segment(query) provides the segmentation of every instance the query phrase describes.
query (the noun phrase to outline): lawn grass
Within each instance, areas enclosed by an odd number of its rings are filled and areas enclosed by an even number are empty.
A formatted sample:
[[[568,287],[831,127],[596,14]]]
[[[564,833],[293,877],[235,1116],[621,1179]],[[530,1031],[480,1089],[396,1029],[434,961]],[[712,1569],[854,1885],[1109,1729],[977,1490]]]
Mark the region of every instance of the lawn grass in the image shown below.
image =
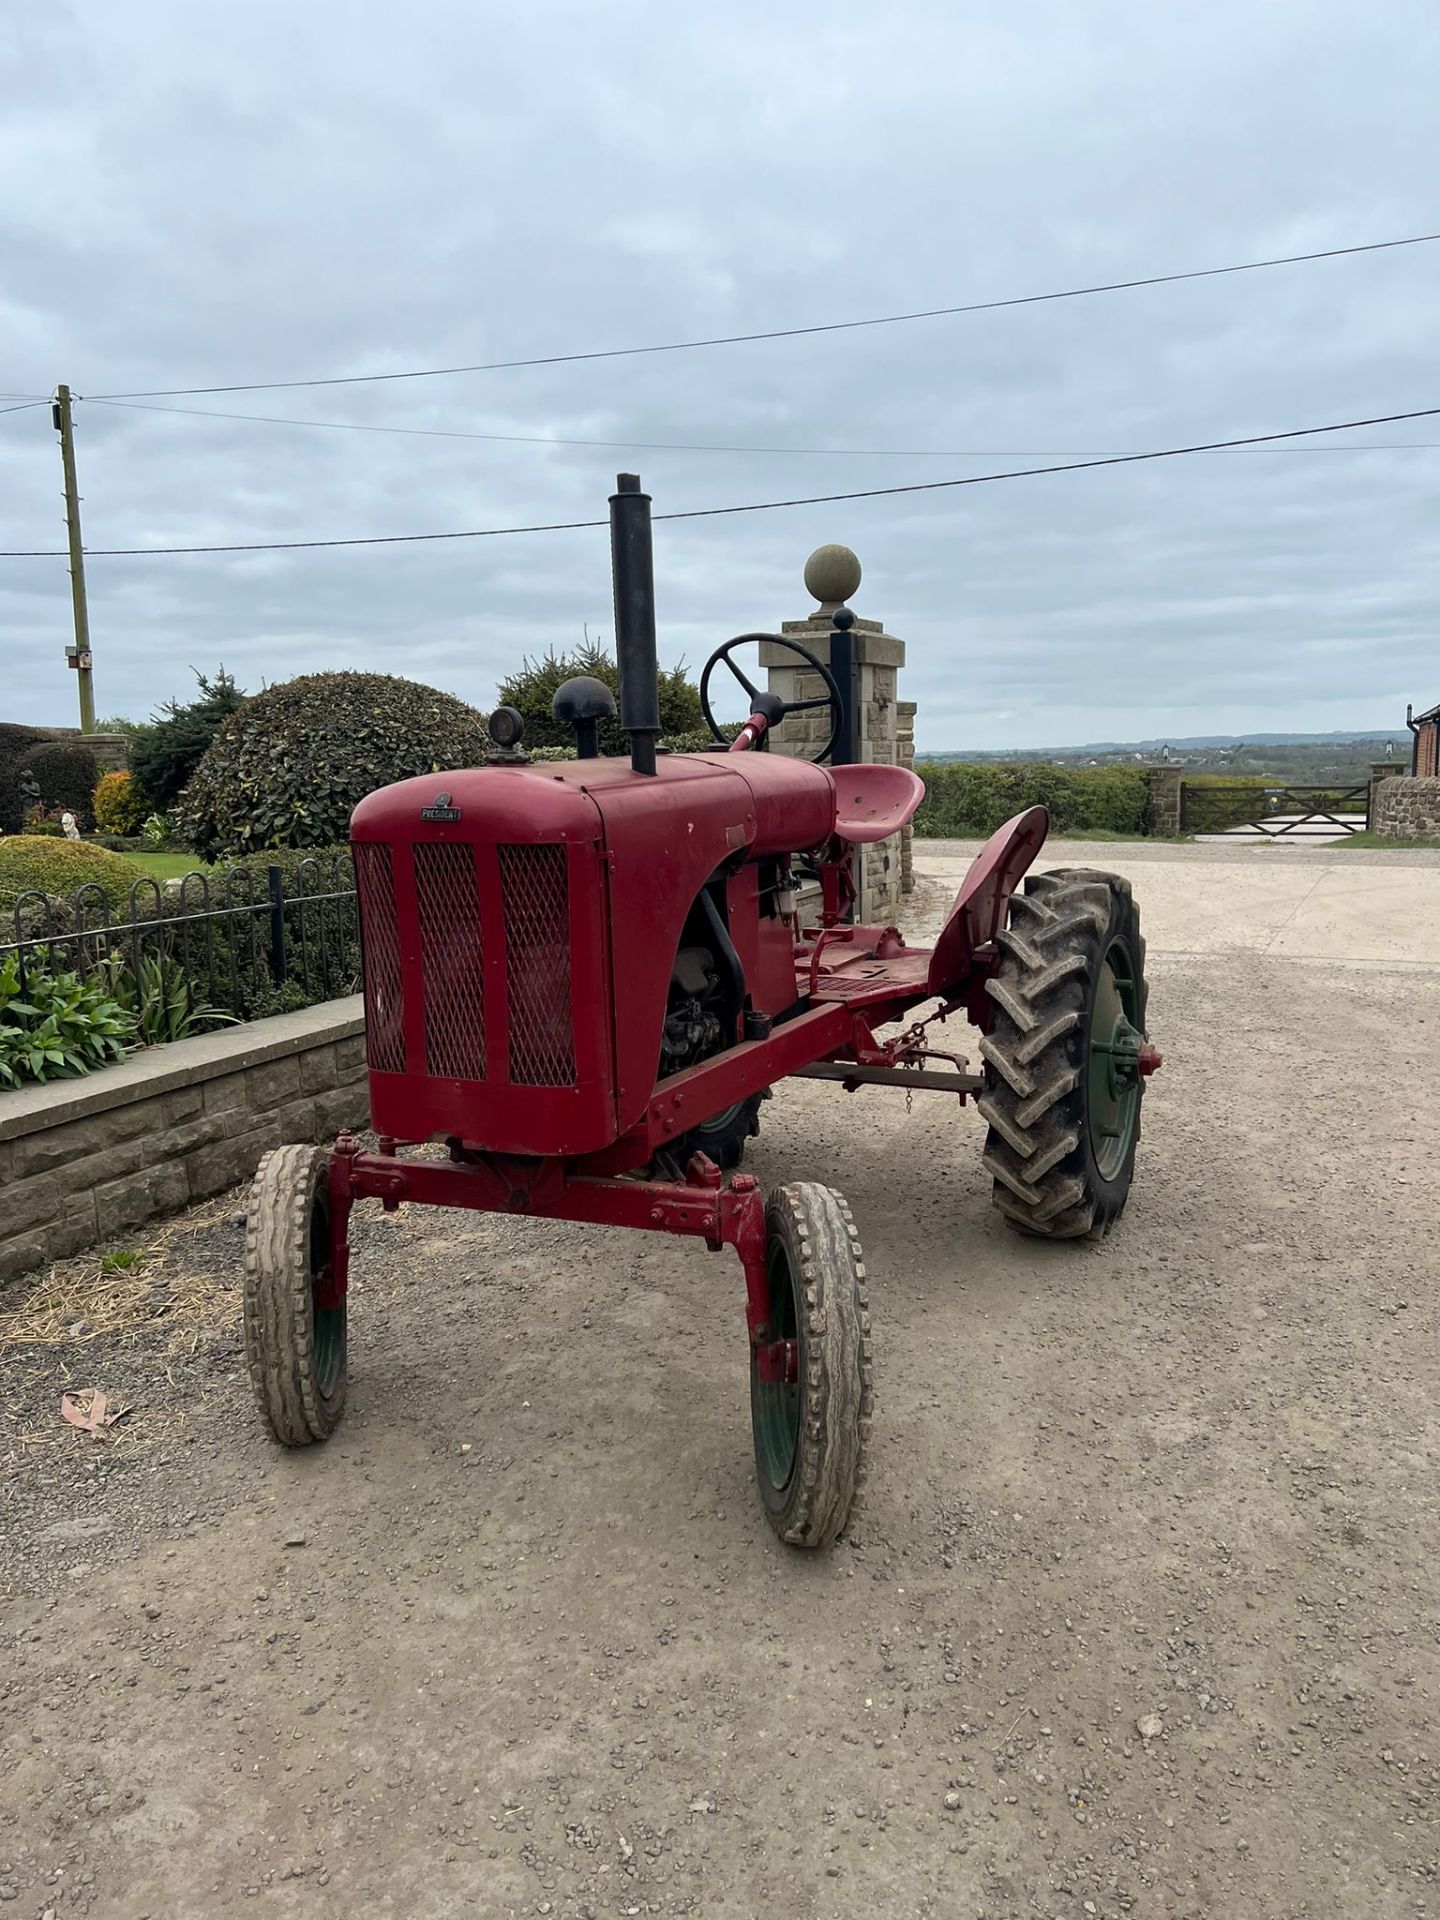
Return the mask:
[[[179,878],[191,872],[207,870],[204,862],[192,853],[162,852],[127,852],[122,856],[152,878],[161,879]]]
[[[1405,839],[1378,835],[1367,830],[1349,835],[1342,841],[1337,841],[1327,848],[1327,852],[1353,847],[1385,850],[1408,849],[1440,852],[1440,840]]]

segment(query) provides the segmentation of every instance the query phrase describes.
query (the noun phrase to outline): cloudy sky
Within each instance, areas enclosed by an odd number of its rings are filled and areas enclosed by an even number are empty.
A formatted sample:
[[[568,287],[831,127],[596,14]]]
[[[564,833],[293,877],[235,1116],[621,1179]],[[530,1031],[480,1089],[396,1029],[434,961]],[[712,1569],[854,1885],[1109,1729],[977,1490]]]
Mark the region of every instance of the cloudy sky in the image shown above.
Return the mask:
[[[983,300],[1429,232],[1440,227],[1440,12],[1431,0],[1090,0],[1005,8],[944,0],[667,3],[309,0],[8,0],[0,26],[0,392],[96,395],[371,373],[678,340]],[[616,468],[639,468],[660,511],[832,492],[1440,406],[1440,244],[1227,278],[820,337],[445,378],[154,400],[160,406],[493,436],[468,440],[173,415],[88,401],[75,409],[87,544],[131,547],[429,532],[603,516]],[[804,614],[803,558],[821,540],[849,542],[866,569],[856,608],[907,640],[921,747],[986,747],[1235,730],[1392,726],[1439,694],[1440,419],[1337,437],[1344,450],[1252,451],[656,528],[662,656],[697,663],[723,638]],[[607,540],[601,531],[331,552],[91,560],[89,578],[99,708],[139,716],[222,660],[247,686],[325,667],[383,666],[486,704],[513,661],[610,628]],[[64,561],[0,560],[0,717],[64,725],[75,712]],[[42,407],[0,415],[4,547],[63,546],[58,447]]]

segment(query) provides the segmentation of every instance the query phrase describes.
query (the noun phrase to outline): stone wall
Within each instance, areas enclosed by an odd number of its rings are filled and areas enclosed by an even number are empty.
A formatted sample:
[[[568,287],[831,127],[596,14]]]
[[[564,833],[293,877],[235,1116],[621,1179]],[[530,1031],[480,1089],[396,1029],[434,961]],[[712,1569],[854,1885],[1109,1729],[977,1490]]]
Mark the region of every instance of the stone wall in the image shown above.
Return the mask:
[[[915,759],[914,726],[917,709],[917,702],[901,700],[896,704],[897,724],[896,752],[897,763],[913,771]],[[913,855],[914,829],[911,821],[901,831],[901,890],[904,895],[914,891]]]
[[[45,733],[46,737],[58,743],[68,745],[84,745],[93,753],[101,773],[128,770],[128,737],[122,734],[96,733],[84,734],[77,728],[37,728],[33,731]]]
[[[1440,778],[1389,777],[1372,786],[1370,830],[1379,836],[1395,839],[1432,839],[1440,843]]]
[[[141,1052],[92,1076],[0,1094],[0,1282],[95,1244],[121,1240],[135,1227],[248,1179],[264,1151],[283,1142],[322,1141],[368,1120],[362,1000],[357,996]]]

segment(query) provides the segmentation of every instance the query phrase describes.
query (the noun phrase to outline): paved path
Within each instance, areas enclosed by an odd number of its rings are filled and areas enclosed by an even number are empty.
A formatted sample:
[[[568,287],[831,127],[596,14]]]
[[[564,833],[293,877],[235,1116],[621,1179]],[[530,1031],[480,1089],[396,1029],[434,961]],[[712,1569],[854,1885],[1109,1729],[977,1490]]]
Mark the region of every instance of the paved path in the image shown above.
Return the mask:
[[[352,1395],[346,1423],[328,1447],[281,1455],[261,1440],[234,1346],[235,1203],[177,1227],[166,1276],[210,1274],[216,1323],[164,1337],[0,1355],[0,1411],[24,1439],[0,1519],[0,1897],[20,1920],[252,1920],[257,1916],[611,1920],[611,1915],[796,1920],[1411,1920],[1436,1912],[1440,1833],[1440,1436],[1436,1423],[1440,860],[1428,857],[1058,843],[1047,860],[1128,872],[1150,941],[1151,1027],[1167,1063],[1147,1091],[1136,1187],[1125,1220],[1104,1244],[1057,1248],[1011,1235],[991,1208],[977,1118],[940,1093],[903,1098],[800,1081],[778,1088],[748,1163],[767,1185],[819,1178],[847,1194],[869,1258],[879,1404],[864,1504],[833,1554],[798,1558],[774,1542],[752,1494],[740,1275],[734,1261],[662,1237],[435,1213],[356,1216]],[[136,1408],[103,1452],[55,1418],[61,1387],[97,1383]],[[913,925],[934,924],[964,867],[960,849],[922,842]]]
[[[1187,846],[1052,841],[1038,864],[1112,868],[1132,873],[1143,902],[1145,933],[1151,954],[1221,955],[1227,952],[1249,952],[1342,965],[1354,962],[1440,968],[1440,850],[1319,849],[1256,844]],[[916,841],[916,873],[944,892],[953,888],[977,842]]]

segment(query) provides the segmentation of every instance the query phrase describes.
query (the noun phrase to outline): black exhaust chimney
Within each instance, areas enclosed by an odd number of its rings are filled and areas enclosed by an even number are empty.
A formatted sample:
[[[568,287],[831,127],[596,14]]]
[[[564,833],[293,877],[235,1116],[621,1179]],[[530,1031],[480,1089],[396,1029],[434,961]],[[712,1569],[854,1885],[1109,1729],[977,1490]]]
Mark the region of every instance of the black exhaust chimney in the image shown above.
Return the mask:
[[[616,650],[620,684],[620,723],[630,736],[632,770],[649,776],[655,773],[655,741],[660,729],[655,608],[649,495],[643,493],[638,475],[619,474],[610,504],[613,588]]]

